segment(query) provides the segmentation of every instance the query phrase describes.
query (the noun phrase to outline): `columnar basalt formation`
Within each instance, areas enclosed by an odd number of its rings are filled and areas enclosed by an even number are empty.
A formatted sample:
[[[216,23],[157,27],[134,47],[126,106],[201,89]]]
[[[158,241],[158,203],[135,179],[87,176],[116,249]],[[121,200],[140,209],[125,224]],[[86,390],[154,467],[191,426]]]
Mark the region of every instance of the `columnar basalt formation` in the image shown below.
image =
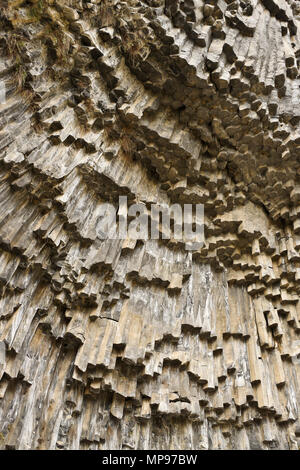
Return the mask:
[[[299,303],[300,283],[300,7],[294,0],[89,0],[0,1],[0,290],[0,449],[298,449],[300,445],[300,307]],[[179,240],[100,240],[97,230],[102,202],[117,204],[119,195],[126,195],[129,202],[145,202],[150,214],[150,204],[203,203],[205,212],[205,243],[200,249],[189,252]]]

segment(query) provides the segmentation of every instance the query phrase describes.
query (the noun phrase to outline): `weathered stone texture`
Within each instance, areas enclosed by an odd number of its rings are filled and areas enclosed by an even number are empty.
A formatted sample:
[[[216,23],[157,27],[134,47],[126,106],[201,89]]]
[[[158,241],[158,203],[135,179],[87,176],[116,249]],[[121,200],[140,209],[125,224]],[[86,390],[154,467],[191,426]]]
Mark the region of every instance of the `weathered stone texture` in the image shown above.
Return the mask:
[[[126,0],[64,0],[0,1],[0,86],[7,94],[0,104],[0,448],[11,449],[298,449],[300,442],[300,307],[299,303],[300,283],[300,13],[297,1],[273,0]],[[160,203],[203,203],[205,207],[205,245],[192,253],[176,240],[101,240],[96,236],[101,202],[117,202],[119,195],[128,195],[129,202]]]

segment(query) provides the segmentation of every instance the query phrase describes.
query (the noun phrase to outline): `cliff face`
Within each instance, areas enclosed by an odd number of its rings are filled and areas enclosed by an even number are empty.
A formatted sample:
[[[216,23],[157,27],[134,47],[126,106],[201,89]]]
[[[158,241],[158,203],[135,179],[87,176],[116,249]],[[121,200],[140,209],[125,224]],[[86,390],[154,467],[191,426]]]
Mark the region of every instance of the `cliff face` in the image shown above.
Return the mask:
[[[300,11],[295,0],[149,0],[145,1],[75,0],[1,1],[0,64],[0,291],[0,447],[22,449],[298,449],[300,433],[300,336],[300,88],[299,71],[300,47]],[[100,240],[96,231],[102,202],[117,203],[119,195],[127,195],[129,202],[160,203],[203,203],[205,212],[205,245],[197,251],[187,251],[179,240]]]

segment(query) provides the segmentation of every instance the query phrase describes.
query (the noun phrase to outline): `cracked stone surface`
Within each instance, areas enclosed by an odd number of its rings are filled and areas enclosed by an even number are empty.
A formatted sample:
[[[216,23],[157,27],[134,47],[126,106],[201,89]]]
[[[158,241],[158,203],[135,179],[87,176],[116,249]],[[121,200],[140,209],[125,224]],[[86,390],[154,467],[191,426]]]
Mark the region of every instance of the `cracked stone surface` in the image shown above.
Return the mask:
[[[300,445],[300,87],[300,3],[292,0],[126,0],[56,0],[0,1],[0,90],[0,145],[0,449],[298,449]],[[127,195],[129,203],[160,204],[205,204],[205,244],[197,250],[188,252],[179,240],[100,240],[97,229],[103,201],[117,204],[119,195]]]

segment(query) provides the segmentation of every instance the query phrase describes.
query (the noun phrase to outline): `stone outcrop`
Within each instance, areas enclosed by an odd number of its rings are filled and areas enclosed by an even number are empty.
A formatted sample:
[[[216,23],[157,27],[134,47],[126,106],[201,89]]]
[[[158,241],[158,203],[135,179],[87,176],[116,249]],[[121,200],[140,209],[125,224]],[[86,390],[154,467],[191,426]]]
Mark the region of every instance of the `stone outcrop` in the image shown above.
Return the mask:
[[[6,90],[0,106],[0,448],[13,449],[298,449],[300,442],[300,307],[299,303],[300,283],[300,8],[294,0],[123,0],[64,0],[0,1],[0,91]],[[96,231],[102,202],[117,203],[119,195],[126,195],[131,202],[170,204],[203,203],[205,208],[205,243],[200,249],[188,252],[179,240],[100,240]]]

